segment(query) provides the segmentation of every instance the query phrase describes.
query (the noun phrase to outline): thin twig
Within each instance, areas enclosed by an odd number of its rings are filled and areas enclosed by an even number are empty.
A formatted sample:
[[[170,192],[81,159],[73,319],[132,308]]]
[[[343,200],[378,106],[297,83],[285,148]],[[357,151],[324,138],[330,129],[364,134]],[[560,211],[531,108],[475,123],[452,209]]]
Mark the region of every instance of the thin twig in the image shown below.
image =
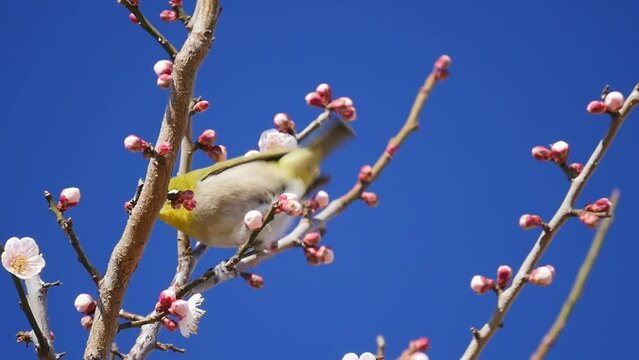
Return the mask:
[[[160,312],[156,312],[151,315],[147,317],[138,319],[132,321],[121,323],[118,327],[118,332],[126,329],[133,328],[141,327],[145,325],[154,323],[159,321],[168,314]]]
[[[119,317],[131,321],[135,321],[144,319],[145,317],[140,315],[129,312],[122,309],[121,309],[119,313]]]
[[[186,351],[185,349],[174,346],[176,345],[157,342],[155,345],[155,348],[162,351],[169,351],[177,353],[185,353]]]
[[[92,280],[99,290],[101,276],[94,266],[93,266],[81,247],[80,242],[73,228],[73,223],[71,218],[65,220],[63,213],[58,208],[51,194],[45,190],[44,195],[49,207],[49,211],[55,216],[56,221],[67,237],[76,253],[78,260],[89,274]]]
[[[384,337],[381,334],[376,337],[377,352],[376,357],[377,360],[383,360],[385,356],[386,342]]]
[[[331,110],[324,110],[319,116],[307,125],[308,126],[296,135],[297,141],[298,143],[303,141],[306,137],[319,128],[326,120],[330,118]]]
[[[498,303],[496,309],[487,323],[482,326],[477,335],[472,337],[462,359],[477,359],[479,355],[488,342],[500,327],[506,314],[525,285],[527,276],[538,262],[560,228],[571,215],[570,213],[579,195],[603,158],[613,141],[621,126],[631,111],[639,102],[639,85],[636,85],[619,112],[611,114],[611,123],[603,139],[599,142],[579,176],[574,178],[566,194],[562,203],[549,223],[547,228],[542,231],[533,247],[521,265],[513,280],[512,285],[498,296]]]
[[[139,26],[149,34],[160,44],[170,57],[172,61],[176,56],[178,52],[176,48],[170,43],[168,39],[157,30],[146,18],[142,13],[138,5],[133,5],[127,0],[116,0],[131,12],[135,16],[139,23]]]
[[[582,293],[586,282],[599,253],[609,229],[613,221],[614,214],[619,198],[619,190],[614,190],[610,196],[610,200],[612,204],[609,212],[610,216],[602,221],[598,228],[585,259],[582,264],[572,287],[558,315],[553,324],[540,343],[536,351],[531,356],[530,360],[542,360],[547,354],[558,338]]]
[[[188,30],[190,30],[189,23],[189,22],[191,18],[185,10],[184,10],[182,6],[175,5],[171,7],[174,9],[173,10],[177,13],[177,19],[181,21]]]

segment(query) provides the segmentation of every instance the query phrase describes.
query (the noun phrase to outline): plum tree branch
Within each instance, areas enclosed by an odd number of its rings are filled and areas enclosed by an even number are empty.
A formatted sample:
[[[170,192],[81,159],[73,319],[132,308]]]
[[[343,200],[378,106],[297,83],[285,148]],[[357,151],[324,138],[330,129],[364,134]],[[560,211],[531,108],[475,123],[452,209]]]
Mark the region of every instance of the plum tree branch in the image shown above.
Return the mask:
[[[496,308],[488,322],[473,335],[469,344],[461,359],[478,359],[481,352],[500,327],[508,311],[514,302],[517,296],[523,289],[526,284],[526,278],[538,262],[560,228],[571,215],[571,211],[579,195],[603,158],[613,141],[621,126],[634,107],[639,103],[639,85],[637,85],[628,97],[619,112],[611,114],[611,123],[606,133],[594,150],[581,173],[574,178],[560,206],[548,224],[547,228],[542,231],[533,247],[523,262],[514,278],[511,286],[498,295],[498,302]]]
[[[166,191],[176,156],[176,151],[172,150],[161,163],[155,159],[149,162],[144,186],[137,205],[133,210],[122,235],[114,249],[104,276],[100,284],[100,296],[84,355],[86,360],[103,360],[108,357],[110,347],[118,329],[118,315],[122,305],[122,301],[130,279],[142,256],[154,223],[166,197]],[[198,0],[192,21],[193,27],[180,51],[176,54],[172,75],[172,84],[168,103],[158,138],[157,143],[168,143],[172,149],[177,149],[186,132],[196,72],[211,47],[215,25],[219,15],[219,5],[217,0]]]
[[[99,289],[101,277],[99,273],[89,260],[81,246],[78,238],[73,228],[73,223],[71,218],[65,220],[63,213],[58,209],[52,196],[47,190],[44,194],[49,206],[49,210],[55,217],[58,224],[63,231],[65,233],[77,255],[78,260],[89,274],[96,287]]]
[[[613,222],[615,210],[619,199],[619,190],[614,190],[610,196],[610,200],[612,204],[609,212],[610,217],[604,219],[599,226],[586,256],[580,268],[574,283],[555,321],[538,346],[537,350],[531,355],[531,360],[542,360],[547,354],[558,338],[582,293],[589,275],[598,256],[610,226]]]
[[[129,10],[131,14],[133,14],[137,20],[140,27],[144,30],[160,44],[170,57],[172,61],[175,58],[178,52],[176,48],[170,43],[166,37],[159,32],[146,18],[142,13],[138,5],[132,5],[129,0],[117,0],[118,4],[119,3]]]

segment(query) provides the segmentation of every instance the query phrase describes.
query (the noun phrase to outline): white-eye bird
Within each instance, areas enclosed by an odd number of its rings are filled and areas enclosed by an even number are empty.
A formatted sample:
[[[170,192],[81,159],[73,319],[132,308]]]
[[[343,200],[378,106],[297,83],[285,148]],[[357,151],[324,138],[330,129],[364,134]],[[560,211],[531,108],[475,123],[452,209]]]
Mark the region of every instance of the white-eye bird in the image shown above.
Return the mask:
[[[326,130],[321,133],[307,146],[284,151],[275,150],[254,155],[239,157],[225,161],[172,178],[168,187],[169,192],[193,190],[196,207],[190,211],[183,208],[175,209],[168,200],[159,213],[160,219],[207,246],[220,247],[236,247],[242,245],[248,238],[250,231],[244,224],[244,215],[251,210],[258,210],[264,214],[283,192],[295,193],[299,198],[307,192],[319,175],[319,165],[327,155],[339,145],[354,135],[351,128],[342,121],[338,120],[326,123]],[[275,240],[284,233],[292,220],[291,216],[280,214],[261,231],[257,239],[257,244],[266,244]]]

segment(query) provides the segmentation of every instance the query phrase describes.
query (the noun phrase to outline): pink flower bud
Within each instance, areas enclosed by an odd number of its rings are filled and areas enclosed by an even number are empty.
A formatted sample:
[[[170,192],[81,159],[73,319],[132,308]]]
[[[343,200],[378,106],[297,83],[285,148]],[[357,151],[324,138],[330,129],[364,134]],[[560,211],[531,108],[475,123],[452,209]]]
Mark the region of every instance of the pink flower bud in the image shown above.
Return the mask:
[[[164,156],[168,155],[172,149],[171,145],[169,143],[165,142],[157,146],[155,150],[158,155],[163,157]]]
[[[441,55],[436,61],[434,64],[434,67],[439,70],[445,70],[449,68],[452,62],[452,59],[447,55]]]
[[[182,190],[184,191],[179,191],[179,199],[182,200],[190,200],[194,199],[195,195],[194,191],[190,190]]]
[[[196,208],[197,202],[196,200],[185,200],[181,202],[183,203],[182,204],[187,211],[191,211]]]
[[[282,194],[278,197],[278,204],[281,205],[285,204],[286,201],[291,200],[297,200],[298,198],[298,196],[296,194],[287,192]]]
[[[74,305],[77,311],[81,313],[85,313],[87,314],[92,313],[95,309],[96,303],[90,294],[78,294],[74,302]]]
[[[572,163],[569,165],[569,169],[571,169],[577,176],[583,171],[584,167],[584,165],[580,163]]]
[[[625,101],[623,94],[617,91],[614,91],[607,94],[604,99],[604,103],[608,110],[612,112],[616,112],[618,111],[622,108]]]
[[[427,351],[429,347],[430,343],[430,340],[426,337],[422,337],[417,339],[410,342],[409,344],[409,348],[412,352],[421,351]]]
[[[325,246],[321,246],[316,252],[316,256],[320,259],[320,263],[326,265],[331,264],[334,260],[334,254],[333,250],[329,247]]]
[[[340,115],[341,115],[343,120],[346,121],[352,121],[356,119],[357,117],[356,111],[355,107],[349,106],[351,107],[341,108],[337,110]]]
[[[438,80],[445,80],[449,77],[449,73],[450,74],[448,69],[436,69],[435,78]]]
[[[160,14],[160,19],[166,22],[168,22],[175,21],[177,18],[177,12],[176,12],[172,10],[163,10]]]
[[[148,145],[148,142],[145,141],[135,135],[128,135],[124,140],[124,148],[132,152],[143,152]]]
[[[361,198],[364,202],[366,204],[371,207],[376,207],[378,204],[378,197],[376,193],[372,192],[363,192],[361,196]]]
[[[303,207],[299,201],[292,199],[288,199],[284,204],[280,206],[281,211],[291,216],[294,216],[301,215],[303,211]]]
[[[399,148],[399,144],[393,142],[392,144],[387,145],[386,150],[387,154],[392,157],[393,156],[396,154]]]
[[[310,265],[315,266],[319,265],[321,263],[321,259],[317,256],[317,250],[319,250],[315,247],[308,247],[304,248],[304,253],[306,257],[307,261]]]
[[[498,268],[497,273],[497,287],[501,289],[503,289],[506,287],[512,276],[512,270],[509,266],[505,265],[503,265]]]
[[[176,296],[176,292],[173,289],[169,288],[162,291],[161,292],[158,299],[158,303],[160,307],[163,311],[167,310],[171,307],[172,303],[176,301],[177,300]]]
[[[537,160],[542,161],[550,160],[551,158],[551,150],[543,146],[537,146],[533,147],[531,152],[533,157]]]
[[[58,208],[62,211],[75,206],[79,203],[81,195],[79,188],[73,187],[69,188],[66,188],[62,190],[59,197]]]
[[[347,121],[351,121],[356,119],[356,110],[353,105],[353,101],[347,97],[341,97],[335,100],[334,100],[327,105],[327,109],[332,109],[339,113],[343,119],[343,120]]]
[[[320,241],[321,240],[321,236],[319,232],[310,232],[305,235],[302,241],[305,246],[310,247],[317,245]]]
[[[293,132],[295,128],[295,124],[293,120],[285,113],[277,113],[274,117],[273,121],[275,126],[280,132],[289,133]]]
[[[323,83],[319,85],[318,85],[316,89],[316,91],[321,97],[324,104],[328,104],[332,99],[331,89],[330,85]]]
[[[130,4],[133,6],[138,6],[139,2],[139,0],[129,0]]]
[[[353,107],[353,100],[348,97],[341,97],[339,98],[334,100],[328,104],[328,108],[333,109],[335,109]]]
[[[215,145],[205,150],[206,153],[213,161],[218,162],[225,161],[227,158],[227,150],[225,146],[221,145]]]
[[[315,91],[308,93],[305,97],[306,104],[310,106],[323,108],[328,104],[324,102],[322,95],[321,95]]]
[[[471,280],[470,284],[471,290],[477,294],[486,294],[489,290],[494,289],[495,285],[494,280],[485,277],[480,275],[475,275]]]
[[[545,286],[550,285],[553,281],[555,274],[555,270],[553,266],[549,265],[545,265],[535,269],[529,274],[528,278],[529,282],[535,285],[541,286]]]
[[[175,331],[177,330],[179,325],[177,324],[179,323],[174,320],[166,317],[162,319],[162,324],[167,330],[171,331]]]
[[[251,210],[246,213],[244,217],[244,223],[247,228],[251,230],[255,230],[260,228],[263,224],[263,216],[261,212],[256,210]]]
[[[129,15],[129,19],[132,23],[136,24],[140,24],[140,22],[137,18],[133,13],[130,13]]]
[[[157,86],[161,88],[169,88],[172,78],[170,74],[162,74],[158,76],[157,81]]]
[[[92,326],[93,322],[93,316],[91,315],[86,315],[81,318],[81,326],[86,330],[90,330]]]
[[[520,217],[519,221],[519,225],[522,229],[527,230],[529,230],[543,225],[543,222],[540,216],[537,215],[525,214]]]
[[[264,287],[264,279],[260,276],[256,274],[249,274],[245,279],[250,286],[256,289],[260,289]]]
[[[602,114],[606,113],[608,109],[606,105],[601,101],[593,100],[588,104],[586,109],[589,113],[596,114]]]
[[[210,129],[205,129],[199,136],[197,142],[201,145],[210,145],[214,143],[216,139],[216,133],[214,130]]]
[[[358,180],[363,183],[367,183],[371,181],[373,177],[373,173],[372,168],[370,165],[364,165],[360,170],[358,177]]]
[[[169,3],[170,6],[175,7],[181,7],[183,4],[183,0],[170,0]]]
[[[579,215],[579,218],[584,225],[589,228],[595,228],[598,224],[600,219],[597,215],[585,212],[584,212]]]
[[[563,141],[559,141],[551,145],[551,156],[552,160],[558,164],[562,164],[566,162],[569,152],[569,144]]]
[[[607,212],[609,211],[612,204],[608,198],[599,198],[595,203],[587,205],[585,208],[586,211],[595,212]]]
[[[173,65],[172,61],[168,60],[159,60],[153,67],[153,69],[156,75],[159,76],[163,74],[166,74],[170,75],[172,73]]]
[[[198,112],[203,112],[208,109],[210,104],[209,103],[207,100],[200,100],[202,101],[198,101],[193,107],[193,111]]]
[[[182,299],[178,299],[174,301],[173,301],[169,309],[169,312],[179,318],[182,318],[189,314],[189,305],[187,301]]]
[[[318,208],[323,208],[327,206],[329,202],[329,196],[327,192],[322,190],[320,190],[315,196],[313,199],[317,204]]]

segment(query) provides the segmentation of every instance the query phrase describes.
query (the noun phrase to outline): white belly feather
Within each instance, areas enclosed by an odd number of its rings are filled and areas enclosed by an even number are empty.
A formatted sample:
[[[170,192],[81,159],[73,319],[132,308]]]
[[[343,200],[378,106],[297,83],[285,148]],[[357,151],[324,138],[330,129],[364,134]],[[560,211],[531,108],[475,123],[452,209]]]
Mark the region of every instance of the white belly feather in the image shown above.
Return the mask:
[[[282,192],[289,192],[301,196],[306,192],[302,181],[298,179],[292,180],[280,175],[270,164],[260,161],[240,165],[205,179],[199,183],[195,195],[197,205],[193,211],[193,228],[197,230],[194,236],[200,242],[210,246],[221,247],[238,247],[247,240],[250,232],[244,225],[243,220],[246,213],[251,210],[257,210],[265,214],[271,205]],[[278,214],[272,222],[260,233],[258,240],[267,243],[276,240],[284,234],[294,218],[285,214]]]

